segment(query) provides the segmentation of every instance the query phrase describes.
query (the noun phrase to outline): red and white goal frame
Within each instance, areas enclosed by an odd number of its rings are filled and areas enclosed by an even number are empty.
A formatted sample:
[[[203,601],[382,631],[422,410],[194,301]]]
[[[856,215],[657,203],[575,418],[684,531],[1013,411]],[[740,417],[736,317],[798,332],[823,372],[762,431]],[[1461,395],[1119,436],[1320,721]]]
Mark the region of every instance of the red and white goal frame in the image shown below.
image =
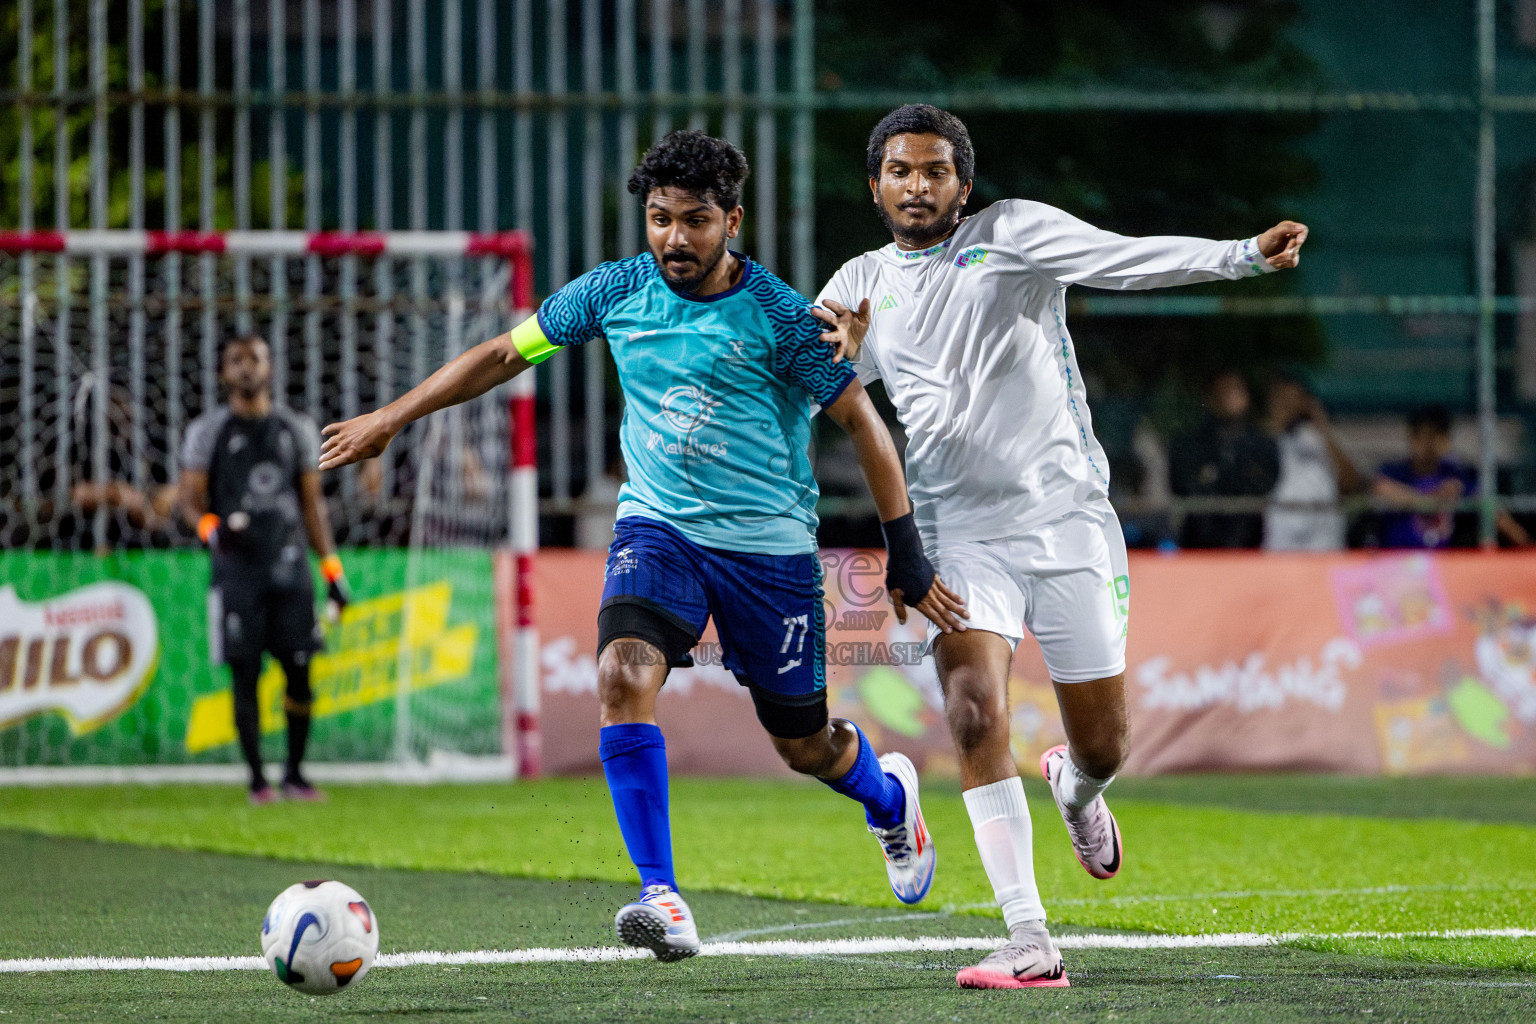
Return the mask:
[[[40,231],[0,231],[0,255],[57,254],[83,258],[149,256],[175,254],[244,257],[373,257],[500,258],[508,263],[508,297],[514,324],[534,313],[532,240],[528,232],[400,231],[366,232],[246,231],[44,230]],[[511,382],[508,414],[510,465],[509,537],[514,573],[509,589],[514,596],[509,613],[498,616],[502,749],[514,759],[519,777],[537,777],[541,771],[539,660],[534,598],[534,566],[538,543],[538,500],[534,374],[528,371]]]

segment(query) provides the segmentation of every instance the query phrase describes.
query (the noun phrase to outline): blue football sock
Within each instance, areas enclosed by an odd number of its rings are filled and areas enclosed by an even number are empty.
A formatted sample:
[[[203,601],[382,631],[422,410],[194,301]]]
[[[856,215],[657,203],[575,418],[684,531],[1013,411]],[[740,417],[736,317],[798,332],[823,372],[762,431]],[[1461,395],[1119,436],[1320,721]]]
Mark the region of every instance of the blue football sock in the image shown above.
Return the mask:
[[[619,825],[629,854],[640,873],[642,887],[661,884],[676,890],[670,832],[667,764],[664,739],[661,730],[653,724],[628,723],[603,727],[600,731],[600,754]]]
[[[899,781],[883,771],[871,745],[863,733],[854,726],[859,738],[859,751],[853,767],[841,778],[834,780],[823,780],[830,788],[863,804],[866,810],[866,819],[870,825],[881,828],[891,828],[902,820],[905,802],[905,793]]]

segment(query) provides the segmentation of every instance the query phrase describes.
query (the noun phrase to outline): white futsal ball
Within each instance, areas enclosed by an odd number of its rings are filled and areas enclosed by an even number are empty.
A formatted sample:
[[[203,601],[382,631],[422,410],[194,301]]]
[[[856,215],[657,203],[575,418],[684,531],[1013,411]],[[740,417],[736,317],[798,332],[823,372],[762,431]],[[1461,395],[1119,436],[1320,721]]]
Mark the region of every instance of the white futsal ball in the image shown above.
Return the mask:
[[[338,881],[307,881],[290,886],[272,902],[261,925],[262,955],[279,980],[300,991],[311,994],[331,994],[356,985],[366,975],[377,954],[379,942],[378,922],[369,904],[354,889]]]

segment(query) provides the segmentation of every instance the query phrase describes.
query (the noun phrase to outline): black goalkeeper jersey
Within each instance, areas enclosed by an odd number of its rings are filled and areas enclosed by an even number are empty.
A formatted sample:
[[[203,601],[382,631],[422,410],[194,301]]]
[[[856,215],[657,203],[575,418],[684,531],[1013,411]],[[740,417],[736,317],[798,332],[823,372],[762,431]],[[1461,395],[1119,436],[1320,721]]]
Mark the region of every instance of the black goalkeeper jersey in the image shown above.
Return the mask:
[[[245,419],[234,415],[223,405],[190,423],[182,451],[182,468],[207,472],[209,511],[221,517],[220,541],[213,555],[213,574],[216,584],[246,583],[286,589],[312,589],[313,583],[306,555],[307,544],[302,515],[300,480],[303,473],[317,470],[320,442],[318,431],[310,418],[281,406],[262,419]],[[250,517],[243,531],[231,530],[230,517],[239,511]]]

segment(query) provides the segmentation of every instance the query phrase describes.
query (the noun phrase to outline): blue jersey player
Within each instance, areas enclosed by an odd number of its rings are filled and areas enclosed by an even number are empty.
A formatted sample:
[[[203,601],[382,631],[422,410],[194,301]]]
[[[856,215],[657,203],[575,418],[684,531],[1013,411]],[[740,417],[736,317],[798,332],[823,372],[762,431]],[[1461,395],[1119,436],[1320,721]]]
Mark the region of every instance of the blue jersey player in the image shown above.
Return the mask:
[[[664,738],[655,721],[655,701],[671,667],[684,664],[712,616],[721,642],[723,662],[749,690],[761,722],[787,765],[862,803],[869,827],[882,844],[892,889],[907,904],[923,899],[931,883],[936,858],[919,809],[916,772],[907,757],[891,752],[879,758],[853,722],[829,718],[825,692],[823,598],[815,540],[817,493],[807,454],[811,414],[818,405],[849,433],[883,522],[888,552],[887,587],[901,621],[913,606],[947,632],[963,628],[964,608],[923,556],[900,461],[884,425],[848,364],[833,363],[828,345],[861,328],[855,316],[817,310],[770,272],[727,247],[741,227],[746,158],[731,144],[694,130],[670,133],[646,154],[628,186],[645,204],[649,252],[592,270],[547,298],[534,318],[452,360],[411,392],[378,411],[324,429],[322,470],[378,455],[405,424],[438,409],[472,399],[564,348],[606,337],[626,400],[620,441],[631,479],[622,490],[599,616],[600,753],[621,832],[641,878],[642,894],[616,915],[618,937],[667,961],[691,957],[700,946],[692,914],[677,890],[672,860]]]

